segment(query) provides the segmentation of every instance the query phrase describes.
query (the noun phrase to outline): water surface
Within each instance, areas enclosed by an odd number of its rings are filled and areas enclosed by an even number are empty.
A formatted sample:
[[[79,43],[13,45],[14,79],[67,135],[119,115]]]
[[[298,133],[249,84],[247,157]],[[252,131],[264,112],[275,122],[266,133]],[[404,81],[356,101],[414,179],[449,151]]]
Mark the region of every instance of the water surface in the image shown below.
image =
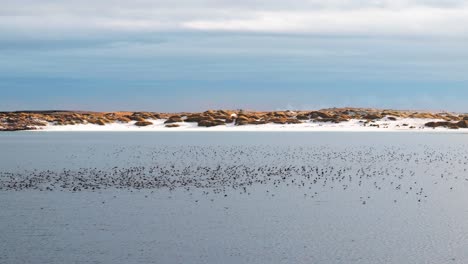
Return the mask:
[[[225,133],[58,133],[26,132],[0,134],[0,262],[11,263],[466,263],[468,259],[468,212],[467,208],[468,194],[468,138],[462,134],[375,133]]]

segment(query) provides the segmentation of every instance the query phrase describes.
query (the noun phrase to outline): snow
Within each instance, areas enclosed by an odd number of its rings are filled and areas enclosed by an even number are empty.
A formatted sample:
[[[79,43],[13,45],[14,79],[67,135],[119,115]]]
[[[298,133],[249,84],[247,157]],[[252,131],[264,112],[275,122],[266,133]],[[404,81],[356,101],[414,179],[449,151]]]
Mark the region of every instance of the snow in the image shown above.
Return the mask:
[[[444,121],[437,119],[414,119],[410,118],[398,119],[395,122],[385,118],[366,124],[364,120],[353,119],[346,122],[338,123],[327,123],[308,121],[301,124],[275,124],[253,125],[235,126],[233,123],[222,126],[208,127],[200,127],[195,123],[187,123],[183,122],[177,123],[181,127],[169,128],[164,126],[165,119],[153,120],[147,120],[153,123],[153,125],[142,127],[135,126],[135,121],[127,123],[116,122],[111,124],[107,124],[103,126],[92,124],[64,125],[64,126],[50,124],[44,127],[38,127],[38,131],[109,131],[117,131],[121,132],[126,131],[140,131],[144,132],[171,131],[241,131],[252,132],[256,131],[267,132],[283,131],[298,132],[302,131],[307,132],[395,132],[399,131],[416,132],[455,132],[468,131],[463,129],[454,130],[442,127],[436,128],[431,128],[425,127],[425,123],[435,121]]]

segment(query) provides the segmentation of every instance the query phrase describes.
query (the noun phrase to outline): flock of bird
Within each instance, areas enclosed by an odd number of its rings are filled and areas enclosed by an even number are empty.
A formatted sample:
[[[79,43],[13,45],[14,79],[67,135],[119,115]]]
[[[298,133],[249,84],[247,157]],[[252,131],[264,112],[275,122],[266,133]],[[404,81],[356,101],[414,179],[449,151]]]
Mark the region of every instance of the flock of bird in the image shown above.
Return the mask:
[[[228,196],[232,191],[248,195],[262,188],[268,195],[274,196],[277,190],[286,188],[292,192],[298,192],[313,199],[328,191],[347,191],[352,190],[362,194],[359,201],[365,205],[371,198],[369,192],[392,191],[411,196],[419,203],[427,200],[436,186],[442,186],[448,191],[464,186],[460,183],[468,183],[468,150],[462,146],[458,147],[437,148],[427,145],[422,145],[410,149],[403,146],[356,146],[352,147],[322,146],[279,146],[253,145],[249,146],[139,146],[117,147],[105,152],[90,148],[80,155],[74,154],[68,156],[70,163],[87,164],[83,160],[87,159],[116,161],[117,165],[110,162],[102,162],[105,166],[73,168],[52,168],[44,170],[0,171],[0,191],[38,190],[43,191],[95,191],[114,188],[130,190],[151,189],[184,190],[188,192],[199,191],[206,195],[215,195]]]

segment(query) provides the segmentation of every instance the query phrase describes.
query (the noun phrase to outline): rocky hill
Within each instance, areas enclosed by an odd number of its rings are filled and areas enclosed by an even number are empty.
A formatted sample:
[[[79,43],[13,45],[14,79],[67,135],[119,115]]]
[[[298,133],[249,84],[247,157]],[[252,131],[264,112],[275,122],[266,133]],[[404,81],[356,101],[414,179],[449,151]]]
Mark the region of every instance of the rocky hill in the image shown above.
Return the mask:
[[[426,112],[358,108],[331,108],[314,111],[270,111],[212,110],[196,113],[169,113],[147,112],[96,112],[74,111],[34,111],[0,112],[0,131],[36,130],[49,126],[66,126],[82,124],[92,124],[103,126],[113,123],[125,123],[140,127],[149,126],[156,120],[164,121],[166,128],[173,128],[185,123],[195,123],[201,127],[222,126],[228,124],[237,126],[271,124],[300,124],[305,122],[324,123],[340,123],[352,120],[361,120],[362,124],[372,126],[376,121],[383,120],[390,122],[402,119],[427,119],[425,126],[429,128],[442,127],[453,129],[468,128],[468,115],[443,112],[436,113]]]

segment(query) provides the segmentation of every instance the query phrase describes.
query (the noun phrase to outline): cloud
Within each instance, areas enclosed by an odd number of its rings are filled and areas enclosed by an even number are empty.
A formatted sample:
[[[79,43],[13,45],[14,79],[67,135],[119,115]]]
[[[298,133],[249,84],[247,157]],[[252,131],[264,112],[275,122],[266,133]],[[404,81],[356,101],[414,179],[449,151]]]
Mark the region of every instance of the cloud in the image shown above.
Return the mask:
[[[43,37],[66,37],[72,35],[82,35],[123,32],[208,31],[224,31],[328,34],[332,35],[349,34],[378,35],[436,35],[459,36],[468,34],[468,1],[460,0],[335,0],[324,1],[312,0],[305,1],[255,0],[222,1],[208,0],[199,1],[183,0],[159,0],[155,1],[141,0],[126,0],[82,1],[24,0],[3,2],[0,12],[0,31],[5,39],[12,36]]]
[[[380,8],[349,10],[351,11],[335,10],[305,11],[287,12],[280,11],[274,12],[253,12],[250,18],[244,19],[200,20],[183,23],[183,27],[196,30],[277,32],[293,32],[323,34],[350,34],[373,35],[450,35],[455,36],[468,33],[468,12],[468,8],[454,9],[426,8],[418,8],[389,10]]]

